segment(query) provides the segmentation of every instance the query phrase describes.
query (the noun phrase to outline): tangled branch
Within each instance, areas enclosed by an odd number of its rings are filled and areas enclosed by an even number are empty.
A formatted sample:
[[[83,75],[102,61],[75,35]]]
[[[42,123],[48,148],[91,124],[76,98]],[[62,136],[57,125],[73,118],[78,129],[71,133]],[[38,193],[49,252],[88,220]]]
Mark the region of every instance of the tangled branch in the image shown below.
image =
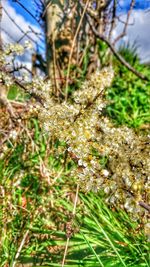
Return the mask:
[[[104,35],[99,33],[94,26],[92,22],[92,20],[89,14],[86,13],[87,20],[95,36],[107,44],[110,49],[114,55],[119,61],[122,64],[130,71],[136,75],[138,77],[143,80],[148,81],[149,81],[149,78],[136,70],[133,66],[132,66],[119,54],[114,46]],[[83,9],[84,5],[83,4],[80,0],[80,4]]]

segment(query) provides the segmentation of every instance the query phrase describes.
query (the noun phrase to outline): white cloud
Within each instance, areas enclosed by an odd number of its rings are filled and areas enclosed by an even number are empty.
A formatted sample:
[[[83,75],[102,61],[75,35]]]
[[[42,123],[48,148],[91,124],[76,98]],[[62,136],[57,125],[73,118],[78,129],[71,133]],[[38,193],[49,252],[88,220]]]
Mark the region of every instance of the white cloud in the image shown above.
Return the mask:
[[[133,44],[134,43],[136,44],[138,48],[137,50],[139,54],[141,61],[150,61],[150,18],[150,14],[147,12],[143,10],[134,10],[130,19],[130,24],[134,24],[128,26],[127,34],[123,39],[124,42]],[[115,38],[123,29],[123,24],[119,23],[113,34]],[[125,14],[121,16],[121,20],[125,21],[126,16]]]
[[[150,15],[147,11],[147,13],[143,10],[134,10],[130,19],[130,23],[134,22],[134,25],[130,26],[128,26],[127,36],[125,36],[123,40],[127,43],[129,41],[132,45],[132,43],[136,42],[141,60],[142,61],[146,61],[150,60]],[[29,25],[33,28],[35,32],[40,32],[40,28],[37,26],[26,21],[24,17],[17,13],[15,9],[11,6],[7,0],[2,0],[3,7],[5,8],[8,13],[9,13],[16,23],[25,32],[29,31]],[[23,35],[21,32],[9,18],[3,10],[2,25],[2,27],[5,31],[9,33],[9,35],[15,40],[13,41],[18,41]],[[123,24],[119,23],[118,23],[117,27],[114,31],[113,36],[116,37],[122,30]],[[3,42],[8,43],[12,42],[11,38],[3,31],[2,34]],[[31,59],[31,54],[27,53],[23,59],[24,62],[29,62]],[[30,34],[28,35],[36,41],[39,41],[37,37],[32,33],[28,33]],[[125,21],[125,19],[126,15],[124,14],[122,15],[121,16],[121,20]],[[22,41],[24,41],[28,38],[24,37]],[[124,1],[125,2],[126,1],[122,0],[122,5]]]
[[[36,44],[34,43],[37,42],[39,42],[39,40],[37,36],[32,32],[31,31],[30,27],[35,31],[33,32],[39,33],[41,32],[40,27],[37,26],[26,21],[24,17],[17,13],[15,9],[11,6],[7,0],[2,0],[3,11],[2,18],[1,29],[2,27],[2,38],[3,44],[17,42],[21,39],[20,43],[22,44],[27,40],[31,41],[33,45],[34,49],[36,49]],[[28,66],[31,70],[31,52],[28,51],[22,58],[18,59],[18,61],[22,61],[21,60],[25,63],[26,62]],[[26,36],[24,36],[24,35],[23,31],[24,32],[29,34],[28,35],[28,36],[35,41],[35,42],[33,42]],[[14,24],[17,24],[23,32],[22,32],[21,32],[17,26]],[[13,19],[11,20],[9,17],[9,16]],[[15,21],[13,22],[12,20],[13,20]],[[8,12],[8,16],[7,14]]]

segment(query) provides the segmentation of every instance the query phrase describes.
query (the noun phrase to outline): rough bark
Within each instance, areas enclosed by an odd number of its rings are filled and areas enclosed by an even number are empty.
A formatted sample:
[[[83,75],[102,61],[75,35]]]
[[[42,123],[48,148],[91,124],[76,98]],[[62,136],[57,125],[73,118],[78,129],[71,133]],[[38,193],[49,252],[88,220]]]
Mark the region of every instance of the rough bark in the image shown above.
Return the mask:
[[[46,49],[47,67],[47,75],[53,79],[54,73],[54,65],[55,49],[55,42],[58,31],[59,24],[61,20],[61,2],[57,0],[50,1],[46,0],[45,0],[45,7],[46,13],[45,11],[46,27]]]

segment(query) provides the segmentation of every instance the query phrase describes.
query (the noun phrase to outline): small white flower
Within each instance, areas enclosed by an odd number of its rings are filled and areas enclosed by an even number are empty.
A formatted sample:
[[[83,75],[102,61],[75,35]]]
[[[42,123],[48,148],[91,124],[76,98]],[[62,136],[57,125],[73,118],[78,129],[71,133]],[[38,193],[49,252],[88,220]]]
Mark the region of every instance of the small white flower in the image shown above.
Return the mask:
[[[107,194],[111,193],[110,192],[110,188],[108,186],[104,188],[104,192]]]
[[[83,162],[83,166],[86,168],[88,164],[85,162]]]
[[[14,140],[16,139],[18,134],[17,135],[17,131],[13,130],[9,133],[11,134],[8,136]]]
[[[33,47],[33,44],[28,40],[26,40],[24,44],[25,44],[25,48],[30,49],[34,48]]]
[[[82,159],[78,160],[78,165],[81,166],[83,165],[83,161],[81,160]]]
[[[108,177],[109,175],[109,171],[105,169],[104,170],[103,168],[102,173],[105,177]]]
[[[72,151],[72,148],[70,147],[69,146],[67,150],[70,152]]]

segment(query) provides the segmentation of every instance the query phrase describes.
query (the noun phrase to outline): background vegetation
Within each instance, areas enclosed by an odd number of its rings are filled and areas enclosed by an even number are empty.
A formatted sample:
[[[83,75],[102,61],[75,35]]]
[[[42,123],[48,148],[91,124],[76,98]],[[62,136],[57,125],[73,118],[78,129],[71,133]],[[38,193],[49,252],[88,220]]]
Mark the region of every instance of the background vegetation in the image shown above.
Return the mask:
[[[113,82],[112,88],[107,91],[107,98],[110,103],[107,108],[108,115],[112,118],[115,123],[120,124],[125,124],[129,126],[134,128],[139,127],[145,124],[150,122],[150,86],[149,81],[146,85],[134,75],[125,69],[122,65],[117,63],[115,66],[116,73],[117,75]],[[128,45],[127,47],[121,47],[120,52],[126,59],[132,65],[137,69],[149,77],[149,66],[140,65],[135,46],[133,48]]]
[[[150,95],[149,67],[141,64],[135,49],[129,45],[116,51],[112,39],[112,33],[117,16],[119,2],[113,1],[95,1],[79,2],[65,1],[64,7],[58,0],[51,5],[48,1],[35,1],[38,8],[37,17],[44,27],[46,42],[46,61],[37,53],[33,54],[32,70],[26,79],[26,75],[20,75],[23,66],[15,66],[15,58],[24,52],[24,48],[19,44],[3,46],[0,39],[0,81],[1,85],[0,96],[0,239],[0,263],[1,267],[42,266],[78,266],[93,267],[97,266],[110,267],[150,267],[149,244],[150,239],[149,204],[150,198],[149,157]],[[131,1],[129,9],[121,38],[125,35],[130,14],[134,6],[134,1]],[[42,70],[45,74],[44,78],[37,76],[37,69]],[[87,147],[87,153],[83,153]],[[111,84],[114,71],[114,78]]]

